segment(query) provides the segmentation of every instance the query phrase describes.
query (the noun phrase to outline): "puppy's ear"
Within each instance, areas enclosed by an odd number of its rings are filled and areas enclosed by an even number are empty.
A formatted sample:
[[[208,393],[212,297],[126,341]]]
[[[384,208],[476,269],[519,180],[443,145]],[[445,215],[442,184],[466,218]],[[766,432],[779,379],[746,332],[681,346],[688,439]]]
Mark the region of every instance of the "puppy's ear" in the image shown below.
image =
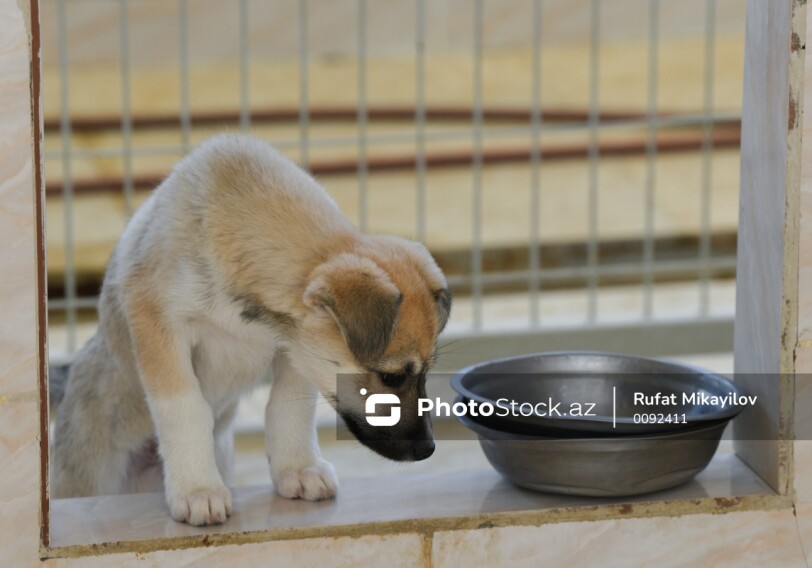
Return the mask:
[[[449,288],[446,287],[435,290],[433,294],[437,306],[438,324],[438,333],[444,329],[448,321],[450,315],[452,300],[452,295]]]
[[[444,329],[450,316],[452,301],[452,294],[442,271],[425,245],[421,243],[394,236],[378,236],[379,239],[405,247],[416,265],[419,272],[426,281],[435,302],[437,313],[438,333]]]
[[[382,269],[370,259],[351,254],[345,253],[321,265],[314,270],[303,297],[304,304],[312,308],[325,310],[334,318],[351,352],[363,364],[374,362],[384,353],[394,330],[402,300],[402,294]]]

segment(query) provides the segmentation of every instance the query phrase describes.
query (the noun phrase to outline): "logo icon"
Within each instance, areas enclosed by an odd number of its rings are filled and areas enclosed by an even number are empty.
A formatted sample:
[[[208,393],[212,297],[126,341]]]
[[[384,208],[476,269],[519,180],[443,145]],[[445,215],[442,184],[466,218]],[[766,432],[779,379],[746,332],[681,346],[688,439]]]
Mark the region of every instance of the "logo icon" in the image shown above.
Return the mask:
[[[400,401],[399,397],[393,394],[372,394],[366,399],[365,407],[366,421],[373,426],[392,426],[398,423],[401,416]],[[385,416],[379,416],[375,415],[377,405],[391,405],[390,415]],[[363,388],[359,392],[363,396],[367,394],[367,389]]]

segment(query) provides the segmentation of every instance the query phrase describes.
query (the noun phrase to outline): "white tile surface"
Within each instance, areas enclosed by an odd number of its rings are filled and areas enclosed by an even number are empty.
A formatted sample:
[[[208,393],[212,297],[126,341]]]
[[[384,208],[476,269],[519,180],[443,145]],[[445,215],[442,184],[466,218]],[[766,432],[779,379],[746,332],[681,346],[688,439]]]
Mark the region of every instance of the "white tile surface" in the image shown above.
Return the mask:
[[[286,500],[273,494],[271,484],[235,489],[235,513],[226,525],[201,529],[177,523],[168,518],[162,494],[99,497],[82,499],[56,500],[52,502],[52,541],[55,546],[175,537],[228,532],[245,532],[275,529],[354,525],[360,523],[402,521],[495,513],[546,510],[584,506],[585,516],[601,505],[671,500],[770,494],[768,487],[731,454],[722,453],[693,482],[667,491],[631,498],[599,499],[536,493],[519,489],[506,482],[494,470],[482,469],[444,473],[430,473],[343,479],[337,500],[316,503]]]
[[[546,525],[541,527],[514,527],[484,530],[435,533],[433,545],[433,565],[438,567],[480,566],[520,568],[524,567],[569,568],[598,566],[607,568],[711,566],[717,568],[806,567],[792,511],[785,511],[755,512],[721,515],[698,515],[672,518],[664,517]]]
[[[314,568],[348,568],[384,566],[394,568],[408,568],[422,565],[421,535],[410,534],[384,536],[365,536],[358,538],[317,538],[304,541],[284,541],[254,544],[230,545],[218,547],[204,547],[179,551],[162,551],[144,554],[119,554],[108,556],[50,561],[45,565],[62,568],[82,566],[86,568],[131,567],[135,568],[152,567],[165,567],[204,568],[226,566],[233,568],[267,566]]]

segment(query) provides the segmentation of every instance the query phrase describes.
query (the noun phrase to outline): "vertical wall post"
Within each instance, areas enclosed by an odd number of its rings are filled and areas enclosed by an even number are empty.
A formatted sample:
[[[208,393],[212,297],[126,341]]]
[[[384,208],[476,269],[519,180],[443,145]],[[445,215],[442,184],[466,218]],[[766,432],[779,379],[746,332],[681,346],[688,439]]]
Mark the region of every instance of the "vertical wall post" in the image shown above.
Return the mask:
[[[742,124],[740,204],[737,273],[737,298],[734,347],[736,379],[749,393],[759,396],[759,406],[746,411],[735,423],[736,449],[739,456],[781,494],[790,492],[792,452],[792,412],[794,401],[794,352],[798,331],[799,207],[803,73],[806,19],[805,0],[748,0]]]

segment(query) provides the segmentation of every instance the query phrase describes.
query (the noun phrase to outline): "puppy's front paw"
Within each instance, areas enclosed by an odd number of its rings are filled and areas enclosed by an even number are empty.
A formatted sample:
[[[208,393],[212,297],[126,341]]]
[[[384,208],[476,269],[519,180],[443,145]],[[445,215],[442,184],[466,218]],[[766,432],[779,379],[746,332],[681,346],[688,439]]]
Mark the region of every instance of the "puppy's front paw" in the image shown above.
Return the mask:
[[[167,493],[167,502],[174,520],[196,526],[203,526],[224,523],[231,514],[232,510],[231,492],[224,484],[211,487],[202,488],[187,492],[180,492],[172,494]]]
[[[302,499],[310,501],[318,501],[333,498],[337,494],[338,481],[333,466],[325,460],[320,460],[313,464],[300,468],[288,468],[282,469],[272,476],[276,490],[281,496],[291,499]]]

